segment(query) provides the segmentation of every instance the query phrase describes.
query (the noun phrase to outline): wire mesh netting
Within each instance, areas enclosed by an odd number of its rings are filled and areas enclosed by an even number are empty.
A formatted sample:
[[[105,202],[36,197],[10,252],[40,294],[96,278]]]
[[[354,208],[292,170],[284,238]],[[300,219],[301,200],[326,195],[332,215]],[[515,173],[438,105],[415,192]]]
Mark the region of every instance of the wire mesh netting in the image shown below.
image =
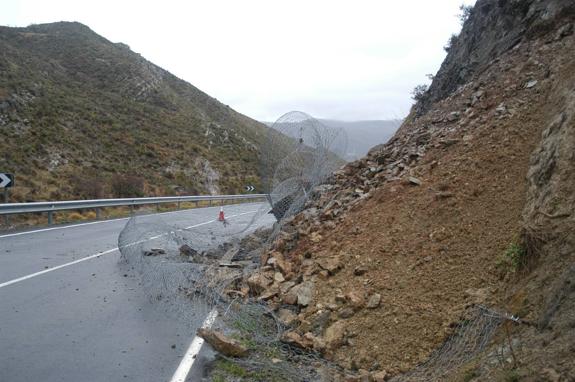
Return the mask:
[[[261,153],[261,171],[263,183],[271,205],[273,214],[280,223],[282,219],[292,216],[302,210],[308,200],[313,197],[314,188],[324,182],[332,172],[344,164],[343,158],[347,149],[347,136],[343,130],[327,127],[317,120],[302,112],[290,112],[281,117],[272,125]]]
[[[428,360],[407,373],[391,379],[392,382],[409,382],[438,381],[445,380],[453,372],[469,361],[487,347],[500,325],[507,320],[513,321],[513,317],[500,313],[481,305],[474,305],[467,310],[450,336],[446,339],[441,347],[432,353]]]
[[[121,252],[120,266],[138,277],[142,290],[153,304],[165,313],[189,326],[193,332],[202,325],[207,317],[216,316],[213,328],[238,341],[251,351],[245,358],[231,358],[220,355],[217,361],[238,366],[253,380],[268,381],[334,381],[342,370],[313,351],[307,351],[282,342],[282,336],[289,330],[266,304],[241,289],[240,282],[248,277],[260,266],[260,256],[273,242],[285,221],[302,210],[311,198],[317,197],[315,189],[328,179],[331,173],[342,165],[348,139],[342,130],[328,128],[305,113],[291,112],[281,117],[269,130],[267,138],[261,149],[261,174],[265,192],[268,196],[266,203],[226,207],[228,215],[223,221],[163,221],[157,217],[132,217],[118,238],[118,246]],[[477,305],[470,310],[441,348],[432,354],[428,361],[407,374],[394,378],[393,381],[428,381],[441,380],[445,374],[463,364],[486,347],[495,332],[507,316]]]
[[[153,304],[172,318],[183,322],[193,330],[201,326],[208,316],[218,314],[213,328],[241,340],[251,350],[248,357],[241,359],[220,357],[241,366],[261,380],[309,381],[314,380],[330,380],[320,366],[325,363],[318,354],[294,348],[279,341],[286,329],[266,305],[238,290],[237,283],[252,273],[259,265],[261,253],[267,248],[279,232],[284,220],[300,211],[314,194],[313,189],[327,179],[332,172],[344,163],[341,158],[345,152],[347,139],[343,131],[328,128],[310,116],[300,112],[292,112],[281,117],[269,130],[268,136],[261,150],[261,170],[265,192],[269,195],[267,203],[225,208],[230,212],[223,221],[195,222],[166,222],[157,217],[132,217],[119,235],[118,244],[121,254],[120,266],[127,272],[132,272],[139,280],[142,290]]]

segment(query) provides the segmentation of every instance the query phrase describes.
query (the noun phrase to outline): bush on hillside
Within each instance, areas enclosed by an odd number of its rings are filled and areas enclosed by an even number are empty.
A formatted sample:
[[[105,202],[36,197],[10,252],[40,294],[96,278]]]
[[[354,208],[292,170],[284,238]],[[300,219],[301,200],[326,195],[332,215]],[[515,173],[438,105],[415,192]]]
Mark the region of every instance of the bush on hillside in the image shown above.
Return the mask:
[[[104,186],[105,182],[102,178],[94,176],[74,176],[71,181],[73,189],[73,194],[83,199],[99,199],[105,197]]]
[[[444,50],[449,53],[449,52],[456,42],[458,38],[458,35],[454,34],[452,34],[447,43],[444,47]]]
[[[467,20],[470,16],[473,10],[473,6],[469,5],[461,4],[459,8],[460,12],[458,16],[459,19],[461,24],[463,25]]]
[[[115,175],[111,180],[111,189],[114,196],[118,198],[144,197],[144,179],[136,176],[128,175]]]
[[[419,84],[421,85],[418,85],[412,90],[411,95],[412,95],[412,99],[418,102],[424,99],[426,93],[428,89],[428,85],[424,84]]]

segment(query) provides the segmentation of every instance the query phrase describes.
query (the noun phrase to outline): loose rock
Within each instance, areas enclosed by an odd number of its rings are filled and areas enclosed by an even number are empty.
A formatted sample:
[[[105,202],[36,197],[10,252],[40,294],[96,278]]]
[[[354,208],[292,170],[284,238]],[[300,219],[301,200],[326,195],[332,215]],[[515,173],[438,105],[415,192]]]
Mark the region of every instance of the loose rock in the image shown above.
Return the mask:
[[[379,307],[381,300],[381,295],[376,293],[372,295],[369,297],[366,307],[370,309],[374,309],[378,307]]]
[[[217,331],[205,328],[199,328],[196,334],[202,338],[211,345],[213,349],[226,356],[231,357],[244,357],[248,355],[248,349],[242,345],[237,341],[228,337],[221,333]]]
[[[346,294],[346,299],[353,308],[357,310],[363,308],[365,305],[365,300],[362,293],[361,293],[357,291],[351,291]]]
[[[341,346],[343,342],[345,335],[345,327],[343,321],[337,321],[326,329],[324,337],[324,340],[327,348],[331,350],[335,349]]]
[[[320,267],[329,272],[330,275],[336,274],[338,270],[342,268],[342,263],[340,258],[338,257],[334,257],[336,258],[325,258],[319,259],[318,258],[317,263]]]
[[[308,306],[311,302],[313,297],[314,283],[311,281],[307,281],[294,287],[289,292],[297,296],[297,304],[303,306]]]
[[[267,277],[263,273],[257,272],[251,276],[247,279],[247,283],[250,289],[253,293],[258,294],[264,291],[273,281]]]
[[[155,248],[145,251],[144,252],[144,256],[154,256],[165,255],[166,253],[164,249]]]
[[[413,177],[409,177],[408,179],[409,183],[414,184],[412,185],[416,185],[418,186],[422,184],[421,180],[420,180],[417,178]]]
[[[387,372],[385,371],[380,371],[373,374],[372,373],[372,378],[374,382],[382,382],[386,381],[387,377]]]
[[[448,114],[447,119],[450,123],[451,122],[455,121],[459,119],[461,114],[460,113],[460,112],[455,111]]]
[[[193,257],[198,255],[198,252],[194,249],[189,246],[190,245],[184,244],[179,249],[180,255],[184,256]]]
[[[277,314],[278,319],[285,325],[288,326],[295,322],[297,320],[297,316],[295,313],[288,309],[280,309]]]

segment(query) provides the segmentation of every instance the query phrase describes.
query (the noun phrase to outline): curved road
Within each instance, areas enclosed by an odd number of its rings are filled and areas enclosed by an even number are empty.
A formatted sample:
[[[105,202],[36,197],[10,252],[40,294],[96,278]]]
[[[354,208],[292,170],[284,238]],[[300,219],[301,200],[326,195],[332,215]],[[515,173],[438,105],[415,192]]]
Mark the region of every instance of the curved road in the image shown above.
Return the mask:
[[[137,279],[123,273],[118,266],[117,238],[128,219],[118,219],[84,224],[56,227],[12,234],[0,235],[0,381],[20,382],[37,381],[47,382],[64,381],[146,381],[155,382],[170,381],[193,337],[195,330],[169,319],[156,309],[139,289]],[[143,216],[138,218],[149,222],[162,221],[182,228],[202,223],[221,224],[215,221],[220,207],[212,207]],[[242,204],[224,207],[232,225],[247,224],[261,204]],[[272,218],[266,215],[257,224],[271,224]]]

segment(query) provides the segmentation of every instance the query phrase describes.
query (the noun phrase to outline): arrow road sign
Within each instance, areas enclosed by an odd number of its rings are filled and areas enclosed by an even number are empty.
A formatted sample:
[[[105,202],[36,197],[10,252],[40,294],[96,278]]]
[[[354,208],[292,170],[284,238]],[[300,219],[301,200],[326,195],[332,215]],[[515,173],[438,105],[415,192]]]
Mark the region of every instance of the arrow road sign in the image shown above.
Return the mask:
[[[14,183],[14,178],[13,174],[4,173],[0,173],[0,188],[6,188],[13,187]]]
[[[247,192],[251,192],[255,190],[255,187],[251,185],[247,185],[245,188],[245,189]]]

